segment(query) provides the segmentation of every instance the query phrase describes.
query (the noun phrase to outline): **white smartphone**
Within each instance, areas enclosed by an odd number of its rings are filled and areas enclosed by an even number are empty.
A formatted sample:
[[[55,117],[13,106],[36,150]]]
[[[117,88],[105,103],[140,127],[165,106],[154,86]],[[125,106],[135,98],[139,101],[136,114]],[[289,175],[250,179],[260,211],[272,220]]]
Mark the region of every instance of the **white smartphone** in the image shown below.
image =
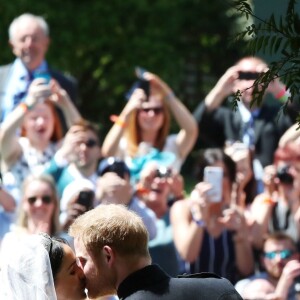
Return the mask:
[[[208,166],[204,168],[204,181],[211,184],[212,185],[212,189],[209,194],[211,202],[217,203],[221,201],[222,197],[222,185],[223,173],[223,169],[220,167],[210,166]]]

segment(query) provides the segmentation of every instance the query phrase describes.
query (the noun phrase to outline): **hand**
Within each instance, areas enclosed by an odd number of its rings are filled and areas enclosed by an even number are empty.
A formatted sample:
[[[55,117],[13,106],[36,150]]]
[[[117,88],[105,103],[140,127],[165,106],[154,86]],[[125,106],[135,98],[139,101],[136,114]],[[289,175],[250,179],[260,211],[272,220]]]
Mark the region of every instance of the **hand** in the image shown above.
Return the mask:
[[[159,167],[157,163],[155,162],[150,162],[143,168],[140,174],[140,176],[139,185],[140,185],[147,190],[149,190],[150,192],[151,186],[157,172],[158,167]]]
[[[124,109],[121,114],[121,117],[124,117],[125,119],[134,111],[140,108],[143,102],[146,101],[146,95],[143,89],[138,88],[136,89],[135,89],[127,103]]]
[[[291,285],[295,279],[296,277],[300,276],[300,263],[298,259],[295,259],[291,260],[284,266],[281,277],[284,277],[287,282]]]
[[[77,201],[78,195],[71,199],[67,205],[66,215],[66,219],[62,225],[62,228],[66,231],[68,230],[69,226],[73,223],[75,219],[87,211],[87,209],[86,207],[82,205],[77,203]]]
[[[245,224],[246,226],[245,218],[243,214],[238,208],[237,206],[231,206],[230,208],[223,210],[223,216],[218,218],[219,223],[220,223],[226,228],[233,231],[242,233],[241,236],[244,234]]]
[[[62,107],[66,105],[66,103],[70,101],[70,98],[66,91],[62,88],[56,80],[52,79],[51,78],[50,85],[52,93],[52,94],[49,98],[49,100],[59,107]]]
[[[70,163],[76,161],[78,158],[76,152],[76,150],[82,141],[85,141],[86,134],[82,131],[82,127],[80,126],[75,125],[70,128],[66,134],[61,147],[59,150],[63,157],[65,159]]]
[[[172,175],[168,178],[167,179],[170,189],[170,193],[174,195],[175,198],[183,197],[184,193],[184,180],[182,175],[173,171],[172,170]]]
[[[99,178],[97,182],[96,193],[96,198],[100,203],[111,204],[109,203],[128,205],[131,199],[132,195],[132,188],[129,180],[124,179],[120,177],[115,173],[111,172],[107,172]]]
[[[215,87],[218,90],[221,95],[222,93],[222,98],[226,98],[227,97],[235,92],[234,85],[235,87],[235,82],[238,78],[238,71],[239,71],[237,66],[233,66],[228,69],[227,70],[222,76],[217,83]]]
[[[172,91],[172,90],[161,78],[154,74],[149,72],[147,72],[144,74],[144,78],[150,82],[151,86],[151,91],[155,93],[156,92],[163,93],[164,95],[165,96],[173,92]]]
[[[75,201],[73,202],[68,203],[66,214],[67,214],[67,222],[69,222],[71,224],[77,217],[81,215],[87,211],[87,208],[83,205],[79,204]]]
[[[41,78],[36,78],[38,79],[34,79],[30,85],[28,92],[28,95],[25,101],[26,104],[30,107],[32,107],[37,104],[38,101],[43,101],[48,98],[49,98],[52,93],[50,86],[50,85],[45,83],[45,79]]]
[[[196,185],[194,189],[191,193],[190,198],[188,198],[190,208],[192,212],[194,217],[198,220],[203,220],[207,225],[207,223],[210,219],[211,215],[210,214],[210,207],[209,192],[211,189],[211,185],[205,182],[201,182]]]

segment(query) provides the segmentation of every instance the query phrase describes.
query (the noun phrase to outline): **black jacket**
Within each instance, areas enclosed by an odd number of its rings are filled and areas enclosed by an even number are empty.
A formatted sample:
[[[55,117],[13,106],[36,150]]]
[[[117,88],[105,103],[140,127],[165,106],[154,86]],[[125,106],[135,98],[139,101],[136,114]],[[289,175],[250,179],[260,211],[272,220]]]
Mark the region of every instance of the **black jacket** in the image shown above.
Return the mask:
[[[240,300],[242,299],[229,281],[214,274],[210,273],[204,273],[192,275],[182,278],[172,278],[168,275],[157,265],[150,265],[129,275],[120,285],[118,289],[118,296],[121,300],[125,299],[138,300],[153,300],[157,299],[164,300],[222,300]]]
[[[197,108],[194,113],[194,116],[198,122],[199,130],[199,137],[198,146],[202,148],[223,147],[226,141],[242,141],[243,125],[242,119],[239,110],[235,111],[230,108],[222,106],[210,112],[207,111],[203,101]],[[288,115],[281,115],[278,119],[278,113],[281,105],[271,105],[263,104],[260,108],[260,112],[254,121],[255,143],[255,156],[261,163],[263,167],[272,163],[273,163],[273,156],[276,149],[277,149],[279,140],[283,133],[292,125],[292,121]]]

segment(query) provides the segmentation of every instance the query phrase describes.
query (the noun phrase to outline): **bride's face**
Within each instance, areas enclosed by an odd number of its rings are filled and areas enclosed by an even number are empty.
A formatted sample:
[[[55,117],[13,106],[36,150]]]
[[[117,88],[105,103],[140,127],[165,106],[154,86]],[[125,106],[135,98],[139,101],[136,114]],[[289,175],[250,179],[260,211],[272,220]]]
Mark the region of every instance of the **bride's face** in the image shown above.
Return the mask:
[[[85,278],[83,272],[80,267],[76,263],[76,258],[74,253],[72,249],[67,245],[63,243],[64,254],[61,266],[58,272],[54,281],[58,300],[65,300],[70,299],[75,300],[86,299],[85,288]]]

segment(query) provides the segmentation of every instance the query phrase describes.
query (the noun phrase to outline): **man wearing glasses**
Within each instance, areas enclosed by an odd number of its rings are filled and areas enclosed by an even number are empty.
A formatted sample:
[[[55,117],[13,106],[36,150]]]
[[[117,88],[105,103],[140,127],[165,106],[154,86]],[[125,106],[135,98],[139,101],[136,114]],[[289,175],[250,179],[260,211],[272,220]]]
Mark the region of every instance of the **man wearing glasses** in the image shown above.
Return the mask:
[[[98,163],[101,157],[101,149],[99,133],[96,125],[88,121],[83,120],[72,126],[67,133],[64,139],[62,146],[55,155],[45,173],[52,175],[56,183],[59,195],[61,197],[64,189],[67,185],[75,180],[82,179],[82,178],[87,179],[95,185],[97,177],[96,171],[98,166]]]
[[[236,288],[240,293],[244,299],[284,299],[291,300],[300,298],[300,269],[299,254],[295,243],[289,235],[279,232],[275,232],[267,237],[264,243],[261,259],[265,272],[261,272],[250,278],[242,280],[236,284]]]

